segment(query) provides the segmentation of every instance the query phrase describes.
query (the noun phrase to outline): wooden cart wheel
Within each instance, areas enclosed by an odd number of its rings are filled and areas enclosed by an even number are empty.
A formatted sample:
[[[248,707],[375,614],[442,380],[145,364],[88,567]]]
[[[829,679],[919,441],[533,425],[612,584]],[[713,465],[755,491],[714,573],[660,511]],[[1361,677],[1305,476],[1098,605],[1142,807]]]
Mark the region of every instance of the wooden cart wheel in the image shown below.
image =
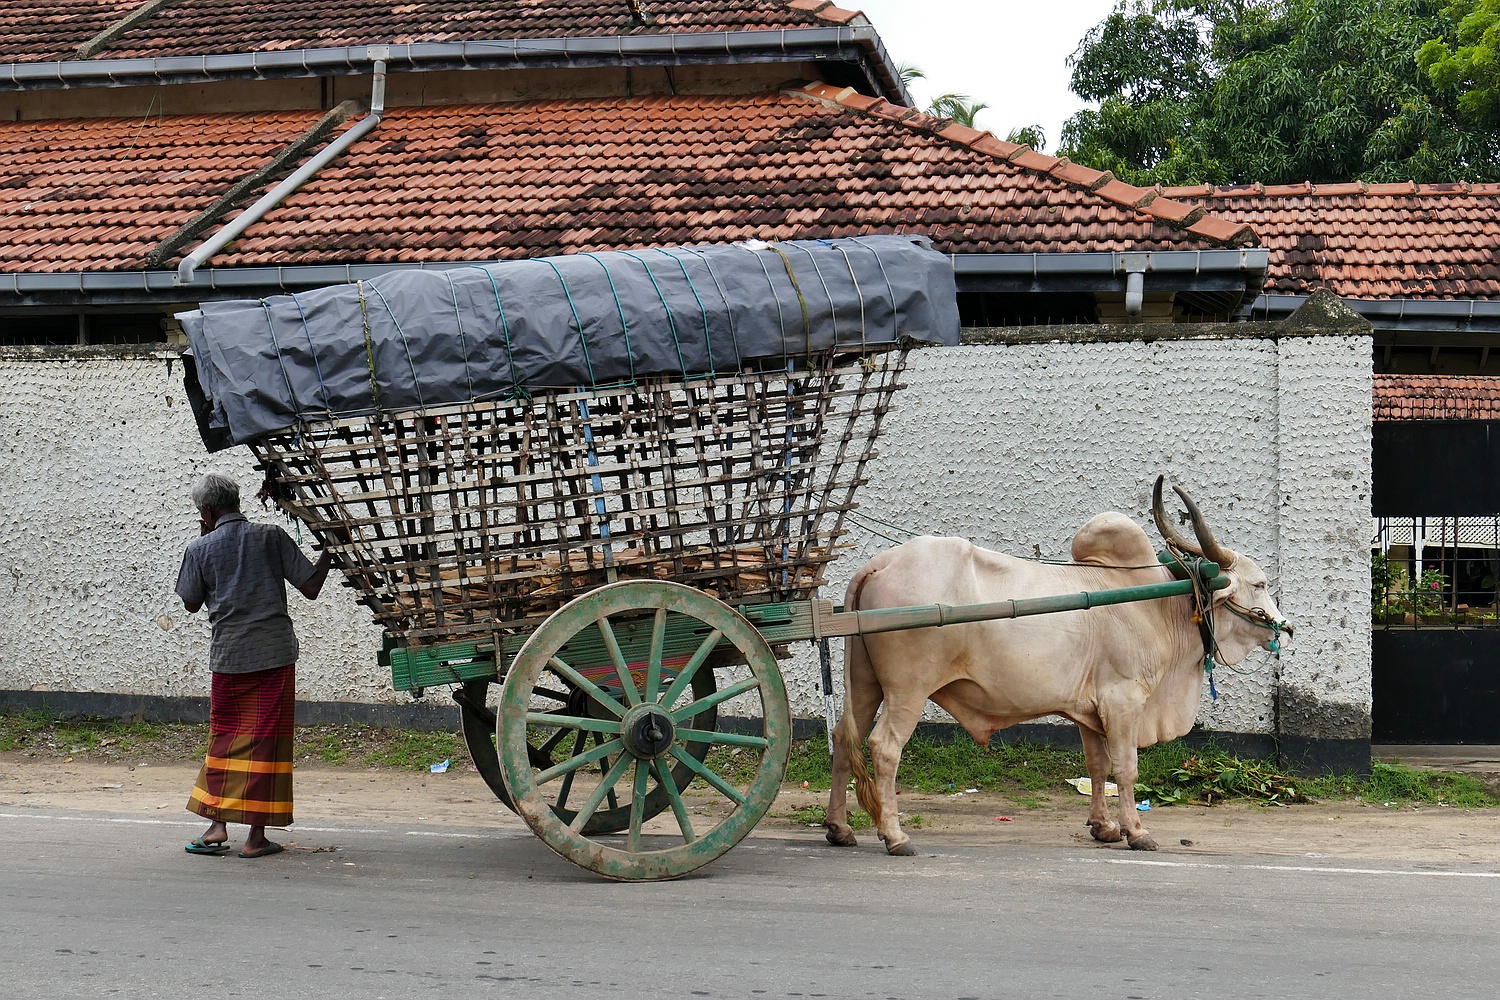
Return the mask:
[[[452,695],[460,710],[460,730],[471,758],[482,779],[506,808],[518,812],[504,781],[496,744],[499,726],[496,712],[487,704],[491,680],[468,680]],[[546,769],[556,749],[574,747],[577,752],[605,741],[601,734],[563,727],[542,735],[534,727],[527,732],[531,744],[530,759],[534,767]],[[588,834],[623,831],[629,825],[630,806],[620,804],[617,792],[607,795],[605,806],[589,819],[583,831]],[[533,691],[536,696],[553,704],[532,706],[566,714],[570,705],[577,706],[587,695],[578,687],[563,679],[552,692]],[[700,668],[690,681],[693,701],[705,700],[716,692],[714,671]],[[692,728],[713,731],[717,724],[717,705],[712,703],[690,721]],[[658,788],[648,797],[646,818],[651,819],[670,806],[665,790]],[[687,765],[679,763],[673,769],[673,777],[679,787],[689,784],[695,774]],[[701,763],[711,749],[708,743],[694,742],[687,744],[689,752]],[[574,813],[564,800],[553,807],[565,823],[571,823]],[[602,778],[614,761],[606,756],[593,766]]]
[[[502,687],[497,738],[502,775],[516,809],[548,847],[574,863],[612,879],[631,881],[670,879],[686,874],[721,856],[747,835],[773,803],[785,772],[790,746],[790,711],[776,658],[760,634],[740,613],[700,590],[664,581],[629,581],[602,587],[561,607],[533,633],[510,666]],[[764,735],[748,735],[697,728],[705,711],[739,695],[751,698],[764,721]],[[568,653],[594,642],[607,653],[613,685],[599,684],[559,655],[572,640]],[[748,676],[705,697],[690,689],[698,673],[711,673],[728,648]],[[590,822],[614,793],[628,816],[621,835],[590,831]],[[570,686],[584,693],[584,701],[563,712],[548,710]],[[661,799],[673,817],[646,830],[652,804]],[[592,747],[558,733],[596,733]],[[534,761],[536,749],[551,744],[549,761]],[[612,761],[601,776],[594,765],[605,759]],[[645,636],[645,641],[621,641],[626,636]]]

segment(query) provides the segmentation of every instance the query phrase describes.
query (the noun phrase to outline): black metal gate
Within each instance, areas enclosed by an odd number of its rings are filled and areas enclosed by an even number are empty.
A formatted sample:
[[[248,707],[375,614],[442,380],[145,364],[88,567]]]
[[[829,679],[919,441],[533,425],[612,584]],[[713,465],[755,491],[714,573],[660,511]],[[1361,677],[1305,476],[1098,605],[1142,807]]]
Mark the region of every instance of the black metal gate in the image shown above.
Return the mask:
[[[1461,525],[1500,520],[1500,421],[1425,421],[1374,424],[1372,513],[1377,517],[1411,521],[1413,542],[1432,522],[1452,524],[1451,547],[1446,543],[1446,527],[1438,529],[1445,542],[1432,561],[1419,557],[1405,567],[1407,588],[1396,602],[1376,593],[1372,650],[1373,742],[1500,743],[1500,596],[1491,605],[1482,605],[1478,582],[1460,582],[1459,568],[1479,559],[1461,559]],[[1485,586],[1499,596],[1500,584],[1485,580]],[[1423,582],[1424,571],[1431,580],[1432,593]],[[1483,559],[1500,552],[1498,543]]]

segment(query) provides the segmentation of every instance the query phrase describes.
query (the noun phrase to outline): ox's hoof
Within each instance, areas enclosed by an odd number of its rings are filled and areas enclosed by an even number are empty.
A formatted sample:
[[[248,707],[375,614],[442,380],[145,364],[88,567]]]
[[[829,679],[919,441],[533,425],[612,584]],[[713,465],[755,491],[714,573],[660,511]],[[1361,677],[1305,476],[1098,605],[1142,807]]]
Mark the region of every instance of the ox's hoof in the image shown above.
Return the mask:
[[[832,846],[850,847],[857,846],[858,842],[853,830],[846,825],[838,825],[825,823],[825,838]]]
[[[1123,836],[1120,826],[1114,822],[1089,821],[1087,825],[1094,840],[1104,843],[1118,843]]]
[[[1129,846],[1132,850],[1153,851],[1158,850],[1158,844],[1148,833],[1143,832],[1138,835],[1132,836],[1128,838]]]
[[[907,857],[916,855],[917,851],[910,841],[909,840],[887,846],[888,855]]]

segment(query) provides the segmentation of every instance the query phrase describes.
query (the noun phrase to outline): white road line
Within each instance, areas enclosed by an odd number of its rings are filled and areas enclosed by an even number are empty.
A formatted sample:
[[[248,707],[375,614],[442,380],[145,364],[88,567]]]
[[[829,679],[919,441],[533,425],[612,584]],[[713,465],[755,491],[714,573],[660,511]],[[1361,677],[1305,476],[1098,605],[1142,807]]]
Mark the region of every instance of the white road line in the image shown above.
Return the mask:
[[[1442,870],[1403,870],[1292,865],[1248,864],[1243,865],[1197,862],[1183,862],[1145,859],[1081,858],[1082,863],[1095,863],[1184,868],[1300,872],[1323,874],[1348,874],[1461,878],[1500,879],[1500,872],[1473,872]]]

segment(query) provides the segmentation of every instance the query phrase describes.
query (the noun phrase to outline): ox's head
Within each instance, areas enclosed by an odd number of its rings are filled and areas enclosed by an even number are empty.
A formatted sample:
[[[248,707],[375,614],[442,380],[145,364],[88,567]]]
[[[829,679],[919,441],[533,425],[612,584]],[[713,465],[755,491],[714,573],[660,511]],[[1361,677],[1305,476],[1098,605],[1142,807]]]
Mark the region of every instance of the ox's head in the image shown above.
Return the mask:
[[[1250,557],[1219,545],[1194,501],[1179,487],[1173,487],[1187,511],[1196,536],[1196,542],[1185,538],[1167,518],[1163,505],[1163,476],[1159,476],[1153,489],[1153,514],[1159,531],[1170,546],[1192,555],[1213,560],[1230,580],[1230,587],[1212,593],[1214,631],[1223,663],[1236,664],[1257,647],[1275,651],[1278,635],[1292,636],[1293,626],[1285,621],[1269,591],[1267,575]]]

